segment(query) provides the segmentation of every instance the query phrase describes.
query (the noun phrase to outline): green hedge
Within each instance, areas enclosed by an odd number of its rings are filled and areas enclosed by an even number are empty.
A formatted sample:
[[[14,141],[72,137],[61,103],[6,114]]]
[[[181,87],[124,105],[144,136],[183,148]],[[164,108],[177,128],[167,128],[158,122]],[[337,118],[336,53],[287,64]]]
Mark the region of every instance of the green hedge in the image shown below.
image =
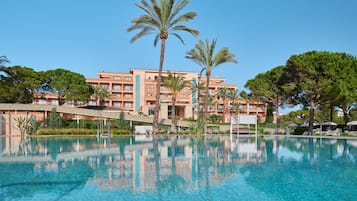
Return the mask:
[[[41,129],[37,131],[37,135],[96,135],[97,133],[97,129]],[[110,132],[114,135],[126,135],[131,134],[130,130],[122,129],[114,129]]]

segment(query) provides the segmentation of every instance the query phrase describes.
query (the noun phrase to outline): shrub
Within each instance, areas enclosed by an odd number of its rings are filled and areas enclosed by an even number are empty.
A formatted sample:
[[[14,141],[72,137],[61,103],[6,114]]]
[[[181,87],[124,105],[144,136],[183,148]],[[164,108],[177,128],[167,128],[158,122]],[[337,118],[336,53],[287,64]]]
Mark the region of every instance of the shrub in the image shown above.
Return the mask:
[[[307,132],[307,128],[303,127],[296,127],[293,132],[293,135],[301,135],[305,132]]]

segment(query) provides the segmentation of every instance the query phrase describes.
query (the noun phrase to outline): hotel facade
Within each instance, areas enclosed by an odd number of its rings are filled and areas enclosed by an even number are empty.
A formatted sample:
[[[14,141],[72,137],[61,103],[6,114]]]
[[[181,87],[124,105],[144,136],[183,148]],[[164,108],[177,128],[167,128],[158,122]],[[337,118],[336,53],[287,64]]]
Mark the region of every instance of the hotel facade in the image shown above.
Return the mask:
[[[130,69],[129,73],[113,72],[99,72],[97,78],[86,78],[87,83],[95,87],[100,87],[106,89],[111,96],[101,101],[93,95],[86,105],[91,106],[106,106],[106,109],[121,110],[131,113],[135,113],[143,115],[153,116],[155,107],[155,99],[157,92],[157,84],[158,70],[142,69]],[[171,71],[163,71],[163,77],[167,76],[169,72],[182,75],[185,79],[189,81],[190,85],[185,87],[177,96],[175,113],[177,119],[192,118],[197,118],[199,104],[198,99],[199,96],[196,85],[201,81],[205,86],[206,77],[200,77],[200,73],[195,72],[175,71]],[[223,122],[229,122],[231,114],[230,108],[232,107],[233,101],[227,98],[222,98],[217,95],[218,89],[223,88],[230,90],[235,90],[238,88],[233,84],[224,83],[224,78],[211,77],[208,92],[213,99],[209,111],[210,115],[215,114],[223,116]],[[252,114],[257,115],[260,121],[264,123],[266,116],[266,104],[258,101],[251,100],[235,99],[234,104],[239,104],[239,114]],[[160,85],[160,118],[170,119],[172,106],[172,92],[163,84]],[[54,105],[58,104],[57,96],[54,94],[36,94],[34,104],[47,104]],[[66,102],[67,105],[72,105],[72,102]]]

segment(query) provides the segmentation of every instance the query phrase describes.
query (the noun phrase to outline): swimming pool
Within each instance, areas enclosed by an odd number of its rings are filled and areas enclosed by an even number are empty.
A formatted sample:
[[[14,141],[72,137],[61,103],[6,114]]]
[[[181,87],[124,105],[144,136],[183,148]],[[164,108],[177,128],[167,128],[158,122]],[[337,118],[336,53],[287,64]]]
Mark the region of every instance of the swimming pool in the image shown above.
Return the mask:
[[[213,200],[260,200],[355,200],[357,196],[357,140],[346,139],[286,138],[271,137],[259,138],[240,137],[230,140],[229,136],[196,137],[184,136],[162,136],[158,137],[130,136],[109,138],[81,137],[33,138],[23,139],[14,137],[0,138],[0,200],[138,200],[142,201],[149,200]]]

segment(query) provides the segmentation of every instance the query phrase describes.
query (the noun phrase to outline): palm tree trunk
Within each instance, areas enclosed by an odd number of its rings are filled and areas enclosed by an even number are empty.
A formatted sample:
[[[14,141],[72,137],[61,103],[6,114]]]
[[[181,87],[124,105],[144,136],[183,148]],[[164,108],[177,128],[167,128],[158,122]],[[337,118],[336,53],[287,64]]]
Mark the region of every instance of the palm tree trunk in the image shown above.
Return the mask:
[[[159,73],[157,81],[156,91],[155,106],[154,116],[153,125],[153,134],[157,134],[159,125],[158,124],[160,108],[160,88],[162,77],[162,72],[164,59],[165,49],[165,45],[166,39],[164,38],[162,39],[161,40],[161,45],[160,60]]]
[[[224,95],[223,100],[223,122],[221,123],[226,123],[226,115],[227,111],[226,102],[226,98]]]
[[[204,134],[207,134],[207,127],[208,111],[208,105],[209,93],[208,95],[209,89],[209,84],[211,72],[211,70],[212,69],[208,68],[206,70],[206,90],[205,95],[204,112],[204,117],[203,121],[204,125]]]
[[[175,117],[176,117],[175,111],[176,97],[174,94],[172,97],[172,104],[171,119],[172,122],[171,127],[171,131],[176,131],[176,121]]]

